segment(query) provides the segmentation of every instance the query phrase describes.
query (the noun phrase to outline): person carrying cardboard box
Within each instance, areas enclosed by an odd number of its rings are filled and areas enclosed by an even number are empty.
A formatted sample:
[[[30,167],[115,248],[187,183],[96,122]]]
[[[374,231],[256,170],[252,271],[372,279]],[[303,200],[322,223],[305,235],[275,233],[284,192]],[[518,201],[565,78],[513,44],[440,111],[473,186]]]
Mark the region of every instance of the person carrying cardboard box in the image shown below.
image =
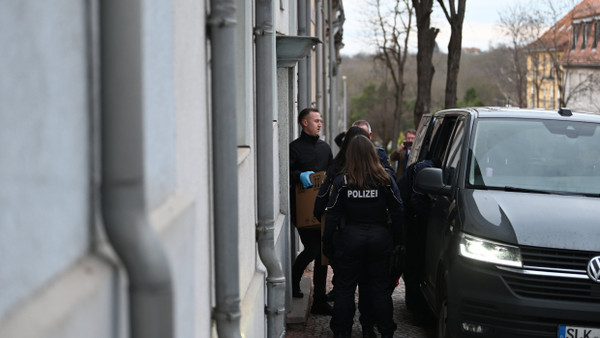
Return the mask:
[[[312,187],[310,176],[316,172],[325,171],[333,156],[330,146],[319,138],[322,123],[321,114],[316,108],[305,108],[298,114],[298,122],[302,129],[301,136],[289,144],[290,161],[291,201],[292,222],[296,227],[305,248],[296,258],[292,268],[292,291],[293,297],[300,298],[304,296],[300,289],[300,280],[305,269],[311,261],[315,260],[313,277],[314,289],[313,303],[311,309],[311,313],[316,314],[331,315],[333,309],[327,302],[325,290],[328,267],[321,264],[321,234],[320,227],[301,227],[297,221],[296,206],[297,182],[305,189]]]

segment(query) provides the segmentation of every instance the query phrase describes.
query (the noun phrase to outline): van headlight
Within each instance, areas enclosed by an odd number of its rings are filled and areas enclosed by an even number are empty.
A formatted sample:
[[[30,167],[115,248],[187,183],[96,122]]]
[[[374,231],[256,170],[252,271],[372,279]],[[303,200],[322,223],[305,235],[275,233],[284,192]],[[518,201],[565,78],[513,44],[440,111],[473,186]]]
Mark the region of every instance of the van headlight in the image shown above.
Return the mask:
[[[468,258],[495,264],[504,265],[515,267],[522,267],[522,262],[520,250],[518,247],[508,245],[483,239],[463,233],[460,240],[460,255]]]

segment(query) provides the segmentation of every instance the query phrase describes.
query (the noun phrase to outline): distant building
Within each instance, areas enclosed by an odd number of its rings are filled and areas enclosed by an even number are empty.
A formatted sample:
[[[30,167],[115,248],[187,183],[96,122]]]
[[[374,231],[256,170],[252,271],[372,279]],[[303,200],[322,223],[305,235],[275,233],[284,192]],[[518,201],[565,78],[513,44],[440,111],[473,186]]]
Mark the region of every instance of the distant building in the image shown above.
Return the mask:
[[[528,55],[527,60],[527,106],[551,109],[556,109],[567,106],[573,109],[588,111],[600,111],[592,99],[593,95],[599,92],[598,79],[600,72],[600,53],[596,48],[600,32],[598,18],[600,14],[600,0],[585,0],[580,3],[550,28],[538,39],[526,47]]]
[[[479,48],[473,47],[467,47],[462,49],[465,54],[470,54],[477,55],[481,53],[481,50]]]
[[[600,95],[600,51],[598,48],[600,37],[600,0],[588,0],[583,2],[574,9],[572,21],[572,32],[568,48],[561,59],[561,64],[565,72],[565,101],[567,106],[573,109],[596,112],[600,112],[600,103],[597,96]]]

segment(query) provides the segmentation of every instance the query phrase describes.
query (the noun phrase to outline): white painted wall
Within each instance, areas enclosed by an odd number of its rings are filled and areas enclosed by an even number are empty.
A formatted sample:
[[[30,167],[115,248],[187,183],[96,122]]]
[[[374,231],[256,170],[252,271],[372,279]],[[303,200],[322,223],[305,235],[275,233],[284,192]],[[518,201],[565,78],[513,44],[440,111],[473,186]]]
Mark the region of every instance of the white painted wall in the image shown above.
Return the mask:
[[[127,276],[103,235],[99,208],[94,188],[98,163],[92,162],[100,145],[93,136],[99,134],[98,115],[100,102],[93,100],[100,85],[96,67],[99,56],[98,41],[99,0],[64,0],[57,2],[7,0],[0,2],[0,167],[0,302],[0,337],[124,337],[128,336]],[[211,317],[214,299],[211,181],[210,78],[209,41],[206,30],[207,1],[187,0],[158,0],[143,2],[143,50],[144,168],[149,219],[167,253],[173,278],[176,337],[206,337],[216,335]],[[236,66],[241,79],[239,86],[230,90],[237,93],[239,109],[237,130],[240,134],[238,156],[239,243],[231,243],[231,249],[239,252],[241,324],[244,337],[265,337],[266,272],[259,258],[256,243],[256,170],[254,81],[253,2],[239,0],[241,52]],[[278,70],[277,111],[274,115],[274,181],[275,246],[284,269],[289,275],[289,251],[290,225],[286,215],[288,211],[288,156],[289,130],[295,131],[295,71]],[[296,0],[273,1],[276,32],[295,35]]]
[[[600,113],[600,103],[596,101],[597,94],[600,90],[600,70],[595,68],[570,68],[567,73],[565,92],[570,98],[567,104],[568,108],[575,110]],[[580,89],[585,86],[584,90]]]
[[[189,253],[194,259],[184,268],[193,274],[190,280],[193,285],[192,294],[186,295],[191,306],[186,316],[192,319],[194,334],[189,336],[184,335],[180,337],[208,337],[211,333],[211,292],[214,288],[211,266],[212,257],[211,253],[212,233],[210,229],[210,203],[207,197],[212,192],[209,177],[210,156],[210,142],[207,91],[208,82],[205,19],[206,8],[204,1],[188,0],[174,0],[174,67],[176,142],[177,190],[194,199],[194,227],[190,237],[193,243]]]
[[[0,2],[0,107],[0,253],[0,318],[27,299],[33,290],[37,290],[74,264],[86,252],[89,243],[90,229],[89,167],[90,145],[88,133],[90,114],[88,107],[86,52],[86,34],[85,7],[81,1],[63,1],[56,3],[11,0]]]

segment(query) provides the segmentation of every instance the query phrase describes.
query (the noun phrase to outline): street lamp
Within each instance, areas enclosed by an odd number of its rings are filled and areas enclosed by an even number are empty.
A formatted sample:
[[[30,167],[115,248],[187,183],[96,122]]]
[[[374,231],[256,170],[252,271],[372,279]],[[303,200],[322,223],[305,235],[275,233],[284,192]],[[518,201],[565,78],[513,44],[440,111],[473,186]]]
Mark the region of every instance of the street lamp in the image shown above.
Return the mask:
[[[346,129],[347,127],[347,80],[347,76],[343,75],[345,76],[342,76],[343,84],[343,95],[344,99],[343,110],[343,128]]]

